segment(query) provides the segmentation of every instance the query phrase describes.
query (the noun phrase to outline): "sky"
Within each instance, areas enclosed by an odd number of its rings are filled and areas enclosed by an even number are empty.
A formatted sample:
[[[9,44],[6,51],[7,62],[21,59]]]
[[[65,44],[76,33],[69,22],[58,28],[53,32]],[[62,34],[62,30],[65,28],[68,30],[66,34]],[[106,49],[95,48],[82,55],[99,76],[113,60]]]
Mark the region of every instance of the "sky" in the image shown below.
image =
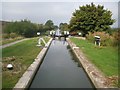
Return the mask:
[[[59,25],[61,22],[64,23],[69,23],[71,16],[72,18],[72,13],[77,9],[81,6],[88,4],[90,4],[92,2],[97,5],[100,4],[100,5],[104,5],[104,8],[111,11],[113,15],[112,18],[116,20],[116,23],[113,24],[112,27],[118,27],[118,1],[120,0],[111,0],[107,1],[107,0],[102,1],[98,0],[87,0],[87,2],[84,2],[84,0],[66,0],[57,0],[59,1],[51,0],[44,0],[44,3],[43,0],[38,0],[40,1],[34,0],[18,0],[17,2],[14,0],[2,0],[2,3],[1,1],[0,6],[2,6],[2,10],[0,7],[0,11],[3,13],[0,16],[0,20],[9,21],[18,21],[23,19],[27,19],[30,20],[35,23],[42,23],[44,24],[49,19],[53,21],[55,25]]]

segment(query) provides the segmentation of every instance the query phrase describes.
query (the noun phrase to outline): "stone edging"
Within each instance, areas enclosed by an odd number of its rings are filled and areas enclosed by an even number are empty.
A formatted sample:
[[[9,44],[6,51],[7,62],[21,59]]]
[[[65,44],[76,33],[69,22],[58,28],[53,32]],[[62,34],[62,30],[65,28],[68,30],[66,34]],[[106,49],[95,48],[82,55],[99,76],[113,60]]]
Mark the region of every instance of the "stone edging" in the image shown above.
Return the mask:
[[[52,40],[52,37],[48,42],[46,46],[48,47],[44,47],[40,52],[33,63],[31,64],[21,78],[20,78],[18,82],[13,89],[14,90],[18,89],[16,88],[21,88],[23,90],[26,88],[28,88],[31,82],[34,77],[34,76],[38,69],[40,64],[41,64],[42,60],[48,49]]]
[[[70,39],[67,39],[68,43],[75,54],[79,60],[85,71],[88,75],[95,87],[96,88],[110,88],[110,87],[106,85],[107,78],[106,80],[105,76],[99,71],[101,70],[98,70],[96,66],[95,66],[88,60],[87,59],[78,46],[77,48],[76,46],[72,41],[71,43]]]

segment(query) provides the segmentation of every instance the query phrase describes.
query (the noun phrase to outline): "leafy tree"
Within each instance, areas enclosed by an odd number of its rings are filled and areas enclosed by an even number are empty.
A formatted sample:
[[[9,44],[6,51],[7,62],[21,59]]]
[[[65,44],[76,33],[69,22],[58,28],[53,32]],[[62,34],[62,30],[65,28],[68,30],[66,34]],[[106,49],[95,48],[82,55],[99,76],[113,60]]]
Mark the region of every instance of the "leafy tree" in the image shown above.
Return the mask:
[[[111,19],[112,15],[112,12],[108,10],[106,10],[105,11],[104,6],[98,5],[99,6],[95,6],[95,4],[91,3],[89,6],[88,4],[85,6],[78,7],[80,8],[74,12],[72,18],[71,18],[69,26],[71,31],[78,31],[78,30],[82,32],[83,34],[87,34],[90,30],[90,32],[99,31],[106,31],[110,28],[110,24],[111,25],[116,21],[113,19]]]
[[[37,27],[37,32],[41,32],[39,33],[44,34],[46,32],[45,27],[43,24],[38,24]]]
[[[68,24],[66,23],[60,23],[59,28],[61,31],[68,31],[69,29]]]
[[[59,27],[56,25],[54,25],[54,30],[57,30]]]
[[[4,33],[8,33],[8,34],[12,33],[16,33],[16,34],[25,36],[26,37],[32,37],[36,35],[37,29],[36,25],[27,20],[22,20],[18,22],[17,21],[15,22],[11,22],[7,25],[6,26],[4,30],[3,29]]]
[[[49,30],[53,30],[54,28],[54,24],[52,20],[49,20],[45,23],[45,27],[46,31]]]
[[[39,32],[42,34],[46,34],[46,31],[48,34],[49,31],[54,29],[58,29],[58,27],[56,24],[55,26],[52,20],[48,20],[45,24],[46,25],[41,24],[31,23],[31,21],[24,19],[24,20],[12,22],[8,23],[5,27],[3,31],[3,32],[7,34],[16,33],[17,35],[21,35],[27,37],[32,37],[37,36],[36,33]]]

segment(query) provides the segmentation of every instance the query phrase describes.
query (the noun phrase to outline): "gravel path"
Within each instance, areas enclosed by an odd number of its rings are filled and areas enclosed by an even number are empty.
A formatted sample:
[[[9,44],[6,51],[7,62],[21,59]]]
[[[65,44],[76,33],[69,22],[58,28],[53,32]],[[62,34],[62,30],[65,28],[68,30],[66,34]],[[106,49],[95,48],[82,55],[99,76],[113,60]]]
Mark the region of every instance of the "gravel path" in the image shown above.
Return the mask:
[[[27,38],[25,39],[19,40],[11,43],[0,46],[0,48],[5,48],[15,44],[29,39],[31,38]]]

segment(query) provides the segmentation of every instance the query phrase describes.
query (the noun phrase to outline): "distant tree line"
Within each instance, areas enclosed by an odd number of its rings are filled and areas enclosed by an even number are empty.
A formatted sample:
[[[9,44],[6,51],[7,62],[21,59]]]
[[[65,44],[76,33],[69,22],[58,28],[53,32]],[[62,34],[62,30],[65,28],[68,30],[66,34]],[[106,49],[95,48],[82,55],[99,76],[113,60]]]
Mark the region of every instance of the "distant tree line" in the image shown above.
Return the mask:
[[[17,33],[15,34],[21,35],[25,37],[32,37],[37,36],[36,33],[39,32],[42,34],[45,34],[51,30],[54,30],[58,28],[58,26],[54,25],[53,21],[51,20],[46,21],[46,23],[44,24],[39,24],[33,23],[29,20],[25,20],[27,19],[24,20],[12,22],[9,22],[5,27],[3,30],[3,33],[7,33],[8,34],[13,33]]]
[[[10,34],[11,33],[15,33],[19,35],[21,35],[27,37],[32,37],[36,36],[36,33],[39,32],[42,34],[48,34],[49,32],[49,31],[58,29],[58,28],[62,31],[70,31],[70,33],[74,32],[78,33],[76,32],[81,32],[83,36],[85,36],[90,32],[92,33],[101,31],[110,32],[110,25],[112,25],[115,21],[116,20],[112,19],[112,12],[108,10],[106,10],[105,11],[104,6],[98,5],[96,6],[95,4],[91,3],[92,4],[87,4],[84,6],[80,6],[79,9],[74,11],[72,15],[73,15],[70,20],[69,24],[65,23],[60,23],[59,26],[59,28],[56,24],[55,26],[52,20],[47,20],[45,24],[37,24],[31,22],[31,21],[24,19],[26,20],[17,21],[8,23],[5,27],[3,32],[6,33]]]

